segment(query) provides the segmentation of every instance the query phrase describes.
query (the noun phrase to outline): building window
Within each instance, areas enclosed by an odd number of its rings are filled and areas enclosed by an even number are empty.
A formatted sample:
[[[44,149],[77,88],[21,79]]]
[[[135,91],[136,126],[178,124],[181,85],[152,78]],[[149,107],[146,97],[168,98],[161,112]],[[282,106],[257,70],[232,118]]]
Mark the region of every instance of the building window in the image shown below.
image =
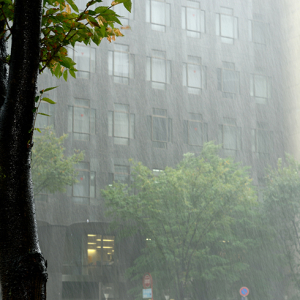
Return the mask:
[[[269,130],[268,124],[263,122],[257,122],[257,127],[256,129],[252,129],[252,150],[253,152],[257,152],[260,156],[264,157],[269,154],[271,149],[273,149],[273,132]]]
[[[202,66],[201,63],[201,58],[199,57],[192,56],[188,56],[188,63],[184,63],[183,66],[183,86],[187,86],[188,92],[188,93],[197,95],[201,93],[201,91],[206,85],[206,67]]]
[[[90,101],[85,99],[80,99],[76,98],[74,99],[75,105],[73,106],[68,106],[68,131],[73,133],[73,138],[76,140],[83,140],[87,141],[90,140],[90,135],[95,135],[95,121],[96,109],[90,109],[89,105]]]
[[[154,30],[164,32],[166,31],[166,26],[170,26],[170,4],[163,1],[157,0],[147,0],[146,3],[146,22],[151,23],[151,29]]]
[[[249,41],[250,41],[254,43],[261,44],[265,45],[268,34],[269,25],[263,22],[256,20],[250,20],[248,21]]]
[[[55,105],[45,102],[41,101],[38,111],[40,113],[47,114],[45,115],[38,114],[36,119],[35,126],[37,128],[41,129],[50,126],[54,127],[55,113]]]
[[[267,76],[251,74],[250,77],[250,95],[255,98],[255,102],[259,104],[267,104],[268,100],[270,97],[271,93],[270,82],[270,78],[266,77]]]
[[[129,46],[126,45],[114,44],[114,51],[108,51],[108,67],[109,75],[113,76],[114,80],[114,82],[124,84],[129,84],[129,78],[133,78],[134,68],[134,57],[133,55],[129,53]]]
[[[223,43],[232,44],[234,43],[234,39],[238,39],[238,20],[237,18],[233,16],[233,9],[222,7],[221,6],[220,12],[222,13],[216,14],[216,35],[220,36]]]
[[[242,146],[241,129],[241,128],[236,126],[236,120],[231,118],[224,118],[223,121],[223,125],[219,125],[219,129],[218,136],[219,141],[222,145],[223,150],[224,148],[224,153],[230,155],[235,155],[236,150],[241,150]]]
[[[146,74],[147,78],[146,79],[151,82],[152,86],[152,88],[158,89],[162,89],[162,90],[166,89],[166,84],[170,84],[171,80],[171,62],[167,60],[166,59],[166,53],[163,51],[152,50],[152,57],[147,57],[147,67]]]
[[[203,146],[203,143],[208,141],[208,128],[207,123],[203,123],[203,119],[201,114],[193,113],[189,113],[189,119],[184,121],[184,142],[187,144],[194,146]]]
[[[115,246],[115,236],[108,234],[102,234],[71,229],[67,229],[66,237],[64,245],[64,258],[62,274],[69,275],[81,275],[102,276],[103,267],[100,266],[114,264]],[[99,297],[91,297],[91,293],[86,293],[86,296],[81,299],[99,299]],[[72,299],[78,299],[78,294],[72,293]],[[97,290],[99,291],[99,285],[96,286]]]
[[[129,145],[130,139],[134,139],[135,119],[135,115],[131,113],[130,114],[129,105],[122,104],[118,104],[114,103],[114,111],[108,111],[108,136],[113,137],[114,139],[114,144],[125,145]]]
[[[223,63],[223,68],[221,69],[217,69],[218,85],[218,90],[222,91],[222,94],[224,98],[229,98],[233,99],[235,95],[239,94],[239,72],[235,71],[235,67],[234,63],[224,62]]]
[[[71,189],[71,196],[79,198],[74,200],[81,202],[86,202],[86,199],[81,199],[84,198],[95,198],[96,196],[96,172],[92,171],[90,171],[90,164],[87,162],[81,162],[76,165],[76,172],[78,173],[76,178],[77,182],[75,183]]]
[[[152,141],[153,147],[160,148],[167,148],[167,143],[172,141],[172,119],[167,117],[167,110],[155,108],[153,108],[153,114],[152,116],[148,116],[148,124],[150,131],[150,137]]]
[[[123,27],[124,26],[129,26],[130,22],[129,20],[133,19],[133,7],[134,3],[132,0],[132,3],[131,12],[130,12],[126,9],[122,3],[117,5],[113,6],[113,10],[120,16],[119,19],[121,22]],[[116,22],[115,27],[121,27],[119,23],[118,25]]]
[[[111,185],[114,181],[120,183],[130,185],[130,168],[129,166],[119,165],[114,165],[114,173],[111,173],[110,175],[111,177],[109,181]]]
[[[82,78],[89,79],[90,77],[90,73],[95,73],[95,49],[90,47],[88,47],[83,44],[76,44],[74,48],[74,54],[73,58],[75,63],[76,63],[75,68],[79,71],[75,74],[78,78]]]
[[[161,169],[156,168],[152,170],[154,176],[156,177],[161,175],[164,171],[165,170]]]
[[[199,2],[191,1],[187,1],[187,5],[186,7],[182,7],[182,29],[185,29],[187,32],[187,36],[195,38],[200,38],[202,33],[206,32],[205,31],[205,12],[201,10],[200,9],[200,4]]]

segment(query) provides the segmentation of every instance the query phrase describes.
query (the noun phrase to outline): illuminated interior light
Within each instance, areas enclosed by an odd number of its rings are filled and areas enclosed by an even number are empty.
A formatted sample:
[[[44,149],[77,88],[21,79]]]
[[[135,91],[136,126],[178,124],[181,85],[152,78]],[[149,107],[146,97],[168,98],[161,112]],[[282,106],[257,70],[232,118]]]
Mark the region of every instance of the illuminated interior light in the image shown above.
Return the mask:
[[[110,249],[114,247],[105,246],[102,248],[110,248]]]
[[[115,240],[103,239],[103,241],[113,241]]]
[[[87,235],[92,237],[93,236],[97,236],[94,234],[89,234]]]
[[[88,244],[95,244],[97,243],[93,243],[89,242]]]
[[[101,241],[101,239],[96,239],[96,241]]]
[[[87,248],[88,252],[95,252],[97,250],[95,249],[88,249]]]

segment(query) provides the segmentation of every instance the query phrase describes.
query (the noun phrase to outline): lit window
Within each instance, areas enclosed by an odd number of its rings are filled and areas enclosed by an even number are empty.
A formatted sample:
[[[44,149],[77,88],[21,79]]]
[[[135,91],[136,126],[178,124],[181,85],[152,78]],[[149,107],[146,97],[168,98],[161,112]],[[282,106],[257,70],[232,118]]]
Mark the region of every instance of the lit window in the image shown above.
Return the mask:
[[[135,115],[130,113],[129,109],[129,105],[119,104],[114,104],[114,111],[108,111],[108,136],[113,137],[114,139],[114,144],[125,145],[129,145],[129,140],[134,138],[135,119]]]
[[[268,24],[266,24],[266,23],[254,20],[249,20],[248,24],[249,38],[250,41],[259,44],[261,44],[265,45],[266,43],[268,29]]]
[[[188,93],[193,94],[199,94],[201,93],[201,89],[205,87],[206,85],[206,67],[202,66],[201,63],[201,59],[200,57],[188,56],[188,63],[184,63],[183,66],[183,86],[187,86],[188,90]]]
[[[268,77],[261,75],[257,75],[251,74],[250,77],[250,95],[255,98],[256,103],[261,104],[267,104],[268,100],[269,99],[271,94],[270,87],[270,80]]]
[[[166,26],[170,26],[170,4],[167,3],[163,1],[157,0],[147,0],[146,3],[146,22],[151,23],[151,29],[153,30],[165,32],[166,30]]]
[[[172,141],[172,119],[167,117],[167,110],[161,109],[153,108],[153,114],[152,116],[148,116],[148,120],[150,131],[150,136],[152,141],[153,147],[160,148],[167,148],[167,143]]]
[[[189,113],[189,120],[184,121],[184,139],[185,143],[190,145],[197,146],[203,146],[203,143],[208,141],[207,134],[207,130],[208,131],[206,123],[203,123],[203,119],[201,114],[193,113]]]
[[[94,171],[90,171],[90,164],[87,162],[81,162],[76,165],[76,171],[78,174],[76,178],[77,182],[73,185],[72,192],[72,196],[75,197],[90,198],[88,197],[95,198],[96,194],[96,174]]]
[[[182,7],[182,29],[186,29],[187,33],[187,36],[196,38],[200,38],[201,34],[201,33],[205,32],[205,12],[201,10],[200,9],[200,4],[199,2],[191,1],[187,1],[187,5],[186,7]]]
[[[101,264],[108,265],[113,264],[114,262],[114,236],[108,236],[97,234],[87,234],[86,239],[86,248],[87,250],[86,255],[87,255],[83,262],[83,265],[87,267],[96,267],[96,266],[100,267]]]
[[[73,133],[73,138],[77,140],[89,140],[91,135],[95,135],[95,116],[96,112],[95,109],[90,109],[89,104],[89,100],[83,99],[75,99],[75,106],[68,106],[68,131]]]
[[[163,91],[166,87],[166,84],[169,84],[171,80],[170,81],[171,75],[171,62],[167,60],[166,59],[166,53],[162,51],[160,51],[152,50],[152,57],[147,57],[147,68],[146,72],[147,77],[146,80],[151,81],[152,87],[152,88],[159,89],[163,89]]]
[[[89,79],[90,77],[90,73],[95,73],[95,49],[90,47],[84,46],[81,44],[76,44],[74,48],[74,62],[76,63],[75,68],[79,71],[75,73],[78,78],[82,78]]]
[[[216,14],[216,34],[221,37],[221,41],[228,44],[233,44],[235,39],[239,38],[238,37],[238,20],[237,18],[233,16],[233,9],[227,8],[222,7],[220,10],[221,14]]]
[[[115,237],[112,235],[96,233],[93,232],[83,233],[79,230],[68,228],[66,234],[64,245],[63,265],[62,274],[75,275],[88,275],[101,276],[102,272],[101,265],[110,265],[114,264],[115,244]],[[91,292],[87,294],[83,299],[91,299]],[[72,293],[73,295],[70,299],[78,298],[78,294]],[[97,284],[96,288],[99,289],[99,285]],[[92,299],[97,299],[95,295]],[[78,290],[77,286],[76,290]],[[111,293],[112,297],[113,293]]]
[[[268,124],[263,122],[257,122],[257,127],[256,129],[252,129],[252,151],[258,153],[264,157],[264,154],[269,154],[272,149],[273,151],[273,132],[269,130]]]
[[[225,154],[231,155],[235,155],[236,150],[241,150],[241,128],[236,126],[236,120],[231,118],[224,118],[224,122],[223,125],[219,125],[219,132],[218,134],[219,138],[219,142],[221,143],[224,150]]]
[[[234,63],[224,62],[223,63],[223,68],[221,69],[217,69],[218,85],[218,90],[222,91],[222,94],[224,98],[234,98],[235,94],[239,94],[239,72],[235,71],[235,67]]]
[[[129,46],[126,45],[114,44],[114,51],[108,51],[108,67],[109,75],[113,76],[114,78],[114,82],[124,84],[129,84],[129,78],[133,78],[134,68],[134,56],[129,54]]]

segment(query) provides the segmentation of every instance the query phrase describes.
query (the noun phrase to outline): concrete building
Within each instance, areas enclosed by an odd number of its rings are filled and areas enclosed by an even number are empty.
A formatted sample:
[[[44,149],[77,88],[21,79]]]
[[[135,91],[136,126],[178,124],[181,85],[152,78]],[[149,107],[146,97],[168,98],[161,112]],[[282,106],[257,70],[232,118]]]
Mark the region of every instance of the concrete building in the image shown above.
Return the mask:
[[[43,195],[36,198],[36,204],[39,233],[42,250],[48,261],[49,270],[48,299],[52,300],[67,299],[103,299],[103,288],[109,289],[109,299],[126,299],[124,271],[132,262],[136,253],[136,248],[133,240],[115,243],[115,233],[110,231],[99,189],[116,180],[129,183],[130,177],[129,157],[141,161],[154,171],[178,164],[185,152],[199,153],[204,142],[212,139],[222,144],[221,155],[229,155],[246,165],[252,166],[252,176],[256,185],[261,185],[265,166],[274,163],[285,152],[284,101],[287,84],[282,78],[285,54],[290,56],[292,66],[294,59],[281,48],[282,35],[281,24],[283,10],[279,1],[237,0],[134,0],[133,13],[129,15],[121,8],[115,7],[124,18],[122,23],[129,24],[132,29],[124,32],[125,36],[112,43],[103,40],[100,47],[78,45],[70,52],[77,64],[77,79],[70,78],[67,83],[46,73],[40,77],[39,86],[43,88],[59,85],[58,89],[52,91],[49,97],[58,103],[51,107],[46,103],[42,106],[43,112],[53,114],[51,118],[41,117],[38,126],[53,124],[57,135],[70,134],[66,143],[67,153],[72,154],[74,149],[85,150],[85,160],[78,165],[78,183],[68,189],[68,194]],[[297,81],[289,91],[297,99]],[[297,25],[294,40],[298,44]],[[291,7],[290,12],[298,16]],[[295,111],[291,106],[289,112]]]

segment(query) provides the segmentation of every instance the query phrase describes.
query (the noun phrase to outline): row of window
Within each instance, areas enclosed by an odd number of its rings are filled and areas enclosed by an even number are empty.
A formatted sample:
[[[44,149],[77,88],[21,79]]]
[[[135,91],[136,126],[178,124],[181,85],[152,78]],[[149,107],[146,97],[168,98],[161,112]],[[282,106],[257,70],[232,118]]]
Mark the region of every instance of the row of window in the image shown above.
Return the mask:
[[[187,36],[195,38],[200,38],[202,34],[206,32],[206,20],[205,11],[201,9],[199,1],[186,0],[186,6],[181,7],[181,25],[182,29],[186,30]],[[166,2],[163,0],[146,0],[146,22],[151,23],[151,29],[157,31],[164,32],[166,31],[166,27],[171,26],[171,4]],[[216,13],[215,21],[216,35],[221,37],[221,41],[225,43],[233,44],[235,39],[238,39],[238,18],[234,16],[234,11],[232,8],[224,7],[220,7],[220,13]],[[248,29],[249,41],[260,44],[266,44],[267,40],[269,26],[263,20],[263,16],[255,13],[253,16],[256,20],[248,20]],[[133,13],[129,13],[124,7],[123,5],[117,5],[113,8],[117,14],[121,16],[121,21],[123,25],[129,25],[129,20],[133,18]],[[76,0],[79,9],[84,10],[86,6],[86,0]]]
[[[205,11],[201,9],[200,2],[187,0],[185,6],[181,8],[181,25],[182,29],[186,30],[187,36],[194,38],[200,38],[202,34],[206,32],[206,20]],[[146,22],[151,23],[151,29],[156,31],[165,32],[167,27],[171,25],[171,4],[166,2],[163,0],[146,0]],[[216,35],[221,37],[221,41],[225,43],[233,44],[235,39],[238,39],[238,18],[234,16],[234,11],[232,8],[220,7],[220,13],[216,13],[215,22]],[[248,20],[248,29],[249,41],[260,44],[266,44],[268,33],[268,24],[264,23],[261,15],[254,14],[255,20]],[[131,18],[134,15],[127,12],[123,6],[119,5],[115,7],[115,11],[122,17],[121,20],[124,25],[128,25]]]
[[[86,203],[91,198],[96,198],[96,172],[90,170],[90,163],[86,162],[81,162],[76,165],[77,173],[77,181],[72,187],[68,187],[68,195],[73,197],[79,203]],[[171,141],[172,129],[172,119],[168,118],[166,110],[158,109],[153,109],[153,115],[148,117],[150,133],[153,147],[166,148],[167,143]],[[235,119],[229,118],[224,118],[223,124],[218,126],[218,142],[223,145],[224,154],[230,156],[234,156],[238,150],[242,150],[242,135],[241,128],[237,126]],[[184,143],[194,146],[202,146],[204,142],[208,141],[208,128],[207,123],[204,123],[201,114],[189,113],[189,120],[184,120]],[[257,122],[257,128],[251,130],[252,144],[252,151],[257,153],[264,159],[268,157],[270,152],[273,147],[273,132],[269,130],[267,123]],[[111,112],[115,118],[112,120],[110,129],[115,143],[124,145],[129,143],[131,126],[130,121],[131,116],[128,112],[115,111]],[[123,183],[130,184],[130,173],[129,166],[119,165],[114,165],[114,172],[109,174],[109,183],[116,181]],[[47,201],[48,195],[42,194],[35,198],[38,200]],[[157,175],[160,170],[154,168],[153,173]],[[127,130],[120,130],[120,128],[126,126]],[[119,108],[123,105],[117,104],[116,107]],[[116,131],[112,130],[115,126]],[[77,133],[73,133],[75,137]]]
[[[114,82],[124,84],[129,84],[129,80],[134,77],[134,56],[129,53],[129,46],[126,45],[114,44],[114,51],[108,51],[108,74],[114,77]],[[171,61],[166,59],[166,52],[162,51],[152,50],[152,57],[147,57],[146,66],[146,80],[151,82],[152,88],[159,89],[166,89],[166,85],[171,83]],[[202,89],[206,89],[206,78],[207,68],[203,65],[200,57],[192,56],[188,56],[187,62],[183,63],[182,72],[182,83],[187,89],[188,93],[193,94],[200,94]],[[233,98],[240,93],[240,73],[235,70],[235,63],[223,62],[222,68],[217,69],[217,74],[218,90],[222,91],[222,96],[226,98]],[[78,77],[89,78],[89,72],[95,72],[95,49],[77,45],[74,52],[74,59],[77,64],[78,73]],[[256,74],[250,74],[250,87],[249,91],[251,96],[255,98],[256,102],[265,105],[270,97],[270,78],[264,75]]]
[[[74,106],[68,106],[68,132],[71,132],[74,140],[83,140],[88,141],[91,135],[95,135],[96,121],[96,110],[90,108],[89,100],[83,99],[75,99]],[[108,111],[108,136],[113,138],[114,144],[123,145],[129,145],[131,139],[135,139],[135,114],[131,113],[129,105],[114,103],[114,111]],[[167,143],[172,142],[173,131],[172,118],[169,117],[166,109],[153,108],[152,115],[147,116],[147,124],[149,137],[153,144],[153,147],[160,148],[167,148]],[[208,141],[208,132],[207,123],[204,122],[201,114],[195,113],[190,113],[188,120],[183,121],[183,129],[184,143],[194,146],[202,146],[204,142]],[[241,143],[241,129],[236,124],[236,120],[231,118],[223,118],[223,125],[219,125],[219,137],[218,142],[223,144],[223,149],[239,150],[242,148]],[[253,152],[265,153],[269,153],[270,143],[269,141],[271,134],[266,123],[258,122],[257,127],[252,133],[253,137],[252,148]],[[39,115],[37,119],[37,126],[41,128],[54,124],[53,116],[54,115],[53,106],[43,102],[40,109],[42,113],[53,115],[51,117]]]

